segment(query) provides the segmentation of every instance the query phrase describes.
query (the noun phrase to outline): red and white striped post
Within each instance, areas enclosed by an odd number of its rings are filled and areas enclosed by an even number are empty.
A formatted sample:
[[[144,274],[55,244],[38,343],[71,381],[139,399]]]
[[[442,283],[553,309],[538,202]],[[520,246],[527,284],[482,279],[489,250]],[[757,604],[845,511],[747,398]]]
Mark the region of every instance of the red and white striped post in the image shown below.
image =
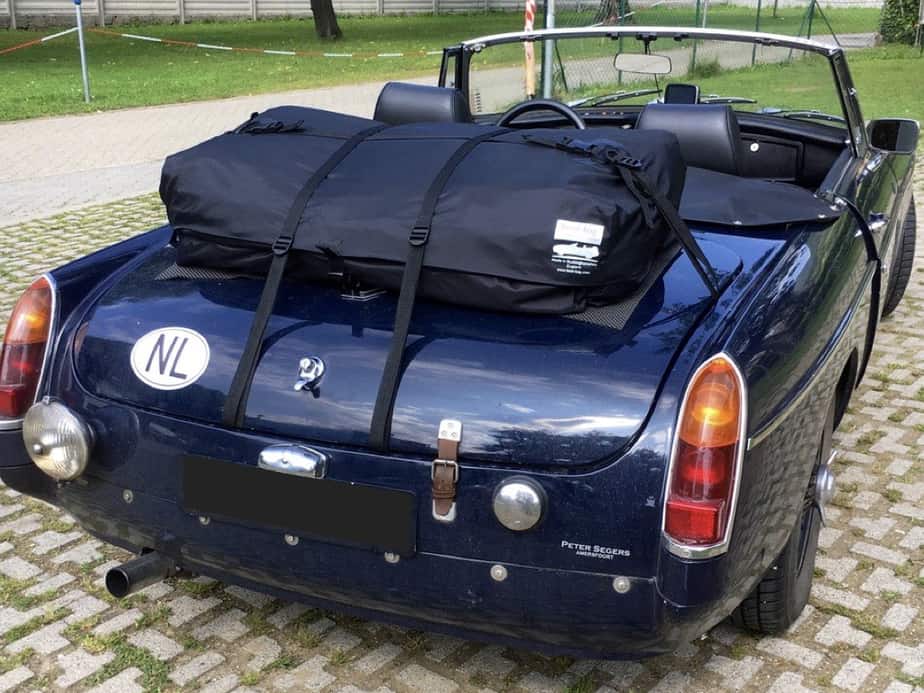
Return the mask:
[[[536,93],[535,54],[533,41],[524,42],[525,60],[525,72],[526,92],[527,98],[534,98]],[[524,25],[524,31],[530,32],[534,30],[534,22],[537,9],[536,0],[525,0]]]

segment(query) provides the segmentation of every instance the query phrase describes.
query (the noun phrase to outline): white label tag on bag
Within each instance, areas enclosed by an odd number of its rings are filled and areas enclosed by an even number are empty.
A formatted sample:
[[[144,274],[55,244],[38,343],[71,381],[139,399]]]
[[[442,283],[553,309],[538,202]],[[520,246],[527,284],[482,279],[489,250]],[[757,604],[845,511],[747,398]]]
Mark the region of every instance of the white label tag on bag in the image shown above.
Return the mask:
[[[555,241],[569,241],[584,244],[601,245],[605,229],[603,225],[579,222],[562,219],[558,219],[555,227],[554,238]]]

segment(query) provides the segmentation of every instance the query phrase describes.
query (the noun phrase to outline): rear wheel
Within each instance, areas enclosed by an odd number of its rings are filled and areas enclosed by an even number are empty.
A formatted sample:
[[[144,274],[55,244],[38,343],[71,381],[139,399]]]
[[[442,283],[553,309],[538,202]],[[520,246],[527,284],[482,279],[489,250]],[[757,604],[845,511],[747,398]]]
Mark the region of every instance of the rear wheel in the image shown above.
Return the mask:
[[[890,315],[898,306],[902,299],[911,275],[915,251],[916,237],[916,212],[915,203],[912,197],[905,221],[896,240],[896,246],[891,264],[889,282],[883,312],[883,317]]]
[[[781,553],[754,589],[742,602],[732,614],[731,619],[736,626],[764,634],[775,634],[786,630],[799,616],[808,602],[813,578],[819,531],[822,523],[821,511],[817,495],[817,477],[830,456],[835,408],[833,402],[828,411],[814,467],[803,500],[799,519]]]

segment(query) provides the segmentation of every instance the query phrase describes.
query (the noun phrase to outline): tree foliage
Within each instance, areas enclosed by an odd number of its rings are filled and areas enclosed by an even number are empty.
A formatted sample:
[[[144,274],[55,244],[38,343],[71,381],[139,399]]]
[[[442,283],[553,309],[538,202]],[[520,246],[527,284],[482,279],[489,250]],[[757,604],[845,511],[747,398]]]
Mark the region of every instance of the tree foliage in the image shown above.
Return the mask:
[[[880,33],[884,42],[890,43],[905,43],[910,44],[914,42],[920,11],[920,0],[885,0],[882,11],[880,22]]]

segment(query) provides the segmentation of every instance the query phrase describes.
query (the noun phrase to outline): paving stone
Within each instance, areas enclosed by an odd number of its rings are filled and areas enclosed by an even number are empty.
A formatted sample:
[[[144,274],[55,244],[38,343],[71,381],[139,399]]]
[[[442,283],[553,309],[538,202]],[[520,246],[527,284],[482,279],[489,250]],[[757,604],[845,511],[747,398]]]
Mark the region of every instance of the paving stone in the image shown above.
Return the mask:
[[[20,536],[30,534],[35,532],[42,528],[41,517],[38,513],[30,513],[0,524],[0,535],[7,533],[11,533]]]
[[[856,559],[849,557],[840,558],[836,559],[825,556],[818,556],[816,559],[816,566],[824,571],[827,578],[835,582],[843,583],[856,567],[858,563]]]
[[[900,632],[905,630],[913,621],[918,612],[918,609],[902,604],[893,604],[884,615],[882,620],[882,624],[887,627]]]
[[[803,685],[804,675],[791,672],[785,672],[776,679],[768,690],[768,693],[814,693],[814,689],[809,688]]]
[[[895,642],[889,642],[883,648],[881,652],[883,656],[899,661],[902,665],[901,671],[906,675],[917,678],[924,675],[924,643],[919,644],[914,648]]]
[[[35,576],[41,573],[41,569],[33,564],[17,556],[14,556],[0,561],[0,573],[14,580],[26,580]]]
[[[914,551],[920,549],[924,544],[924,526],[913,526],[899,543],[899,546]]]
[[[149,628],[129,636],[128,641],[132,644],[148,651],[159,660],[164,661],[171,659],[179,654],[183,651],[183,647],[178,643],[155,629]]]
[[[211,597],[200,599],[184,595],[176,598],[167,604],[172,613],[168,620],[170,626],[176,628],[192,620],[221,603],[219,599]]]
[[[279,629],[285,628],[290,623],[308,610],[308,606],[296,602],[292,602],[279,609],[266,618],[267,622]]]
[[[55,685],[62,687],[69,687],[96,672],[106,664],[114,659],[115,655],[111,652],[105,652],[95,655],[80,648],[69,653],[58,655],[57,660],[59,668],[64,672],[55,680]]]
[[[893,570],[881,566],[874,569],[872,573],[861,586],[864,591],[878,593],[885,591],[906,594],[911,590],[911,584],[901,579],[896,577]]]
[[[70,603],[67,607],[71,609],[71,615],[64,620],[68,623],[76,623],[87,619],[105,611],[109,608],[109,604],[91,595],[86,595]]]
[[[759,650],[790,661],[805,667],[812,669],[817,668],[821,663],[823,659],[822,655],[798,644],[774,637],[765,637],[759,641],[757,646]]]
[[[77,546],[61,553],[52,559],[53,564],[61,564],[71,562],[79,566],[99,560],[103,555],[97,550],[102,544],[95,540],[90,540]]]
[[[260,609],[273,600],[272,596],[262,593],[257,592],[235,585],[231,585],[225,588],[225,592],[241,600],[255,608]]]
[[[333,682],[336,678],[324,670],[329,658],[319,655],[315,655],[297,667],[276,677],[272,685],[278,690],[318,690]]]
[[[733,690],[741,690],[746,687],[748,683],[763,665],[762,661],[755,657],[746,656],[739,660],[727,658],[721,655],[713,655],[711,659],[705,663],[706,669],[715,673],[721,677],[726,688]]]
[[[36,555],[44,555],[55,549],[59,548],[80,538],[84,535],[79,531],[74,531],[63,533],[49,530],[33,537],[32,541],[33,543],[32,553]]]
[[[692,677],[688,674],[676,671],[672,671],[664,676],[651,690],[652,693],[685,693],[689,690]]]
[[[50,592],[56,591],[75,580],[74,576],[64,572],[52,575],[24,590],[24,595],[30,597],[37,596],[41,596]]]
[[[97,686],[91,689],[88,693],[143,693],[144,688],[137,682],[142,673],[137,667],[130,667],[117,674],[111,678]]]
[[[864,647],[873,636],[853,627],[850,620],[840,615],[834,615],[828,621],[818,632],[815,637],[815,641],[827,646],[833,645],[837,643],[845,643],[858,648]]]
[[[232,690],[236,687],[239,680],[237,675],[233,674],[228,674],[211,681],[199,689],[199,693],[226,693]]]
[[[169,675],[170,680],[179,686],[185,686],[191,682],[225,661],[225,657],[217,652],[208,652],[194,658],[186,663],[176,668]]]
[[[267,636],[259,636],[242,645],[242,650],[252,656],[246,665],[246,669],[250,671],[259,671],[278,658],[282,650],[277,641]]]
[[[343,628],[338,627],[328,633],[324,638],[322,642],[328,648],[335,651],[347,652],[360,644],[361,638]]]
[[[7,651],[14,654],[30,649],[39,654],[48,655],[70,645],[69,641],[61,635],[66,625],[62,620],[45,626],[13,642],[6,647]]]
[[[396,658],[401,655],[402,649],[396,645],[391,643],[385,643],[364,655],[350,665],[357,671],[365,676],[376,672],[386,666]]]
[[[820,600],[836,604],[857,611],[864,611],[869,605],[869,599],[861,596],[853,592],[833,588],[816,581],[812,586],[811,592],[812,596]]]
[[[459,685],[451,680],[417,664],[412,664],[401,670],[396,679],[409,689],[422,693],[452,693],[459,689]]]
[[[20,666],[0,675],[0,692],[4,693],[14,689],[30,679],[34,676],[33,672],[26,666]]]
[[[119,632],[133,625],[142,618],[143,614],[136,607],[127,611],[97,625],[93,630],[94,635],[104,636]]]
[[[873,664],[854,658],[850,658],[844,664],[833,678],[832,683],[836,686],[851,691],[856,691],[860,690],[868,676],[870,675],[875,667]]]
[[[227,642],[233,642],[245,634],[250,629],[240,620],[245,616],[244,612],[238,609],[231,609],[213,620],[193,630],[193,636],[200,640],[207,640],[212,637],[216,637]]]

